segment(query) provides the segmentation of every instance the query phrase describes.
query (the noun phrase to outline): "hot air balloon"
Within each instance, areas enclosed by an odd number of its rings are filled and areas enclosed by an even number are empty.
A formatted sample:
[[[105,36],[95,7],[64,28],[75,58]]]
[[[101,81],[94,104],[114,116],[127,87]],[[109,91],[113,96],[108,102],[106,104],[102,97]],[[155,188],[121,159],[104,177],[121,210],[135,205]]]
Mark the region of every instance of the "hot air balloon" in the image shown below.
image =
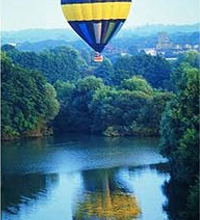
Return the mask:
[[[131,0],[61,0],[62,10],[66,19],[75,32],[92,48],[95,50],[96,54],[94,58],[95,61],[100,62],[103,60],[101,53],[105,47],[111,39],[120,29],[124,23],[129,13],[131,5]]]

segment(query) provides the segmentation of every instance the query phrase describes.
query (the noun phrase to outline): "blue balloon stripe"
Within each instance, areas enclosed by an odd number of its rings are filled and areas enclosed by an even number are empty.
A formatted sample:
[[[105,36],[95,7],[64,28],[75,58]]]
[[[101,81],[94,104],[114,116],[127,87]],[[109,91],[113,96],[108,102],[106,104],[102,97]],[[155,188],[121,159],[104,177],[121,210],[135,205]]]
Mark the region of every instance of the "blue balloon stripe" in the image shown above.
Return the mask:
[[[92,40],[90,36],[90,34],[87,28],[86,24],[82,23],[83,24],[79,24],[79,26],[82,32],[86,38],[89,43],[89,44],[93,44]]]
[[[125,20],[121,20],[119,19],[117,20],[103,20],[101,21],[102,25],[101,30],[100,42],[96,40],[94,26],[95,23],[99,23],[99,21],[70,21],[69,23],[70,25],[81,38],[91,47],[96,51],[98,52],[102,52],[102,51],[109,41],[114,35],[121,27]],[[112,22],[113,27],[109,32],[109,27]],[[107,34],[107,38],[106,36]]]

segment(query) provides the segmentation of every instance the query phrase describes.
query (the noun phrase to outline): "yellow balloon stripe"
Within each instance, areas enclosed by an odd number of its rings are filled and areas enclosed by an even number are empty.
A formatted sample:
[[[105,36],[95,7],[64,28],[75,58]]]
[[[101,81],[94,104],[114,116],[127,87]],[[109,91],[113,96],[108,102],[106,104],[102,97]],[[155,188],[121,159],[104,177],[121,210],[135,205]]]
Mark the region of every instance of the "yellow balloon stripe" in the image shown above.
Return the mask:
[[[68,21],[82,21],[101,20],[106,20],[115,19],[113,20],[120,19],[126,19],[130,10],[131,2],[102,2],[100,3],[88,3],[72,4],[68,4],[62,5],[62,9],[65,17]]]

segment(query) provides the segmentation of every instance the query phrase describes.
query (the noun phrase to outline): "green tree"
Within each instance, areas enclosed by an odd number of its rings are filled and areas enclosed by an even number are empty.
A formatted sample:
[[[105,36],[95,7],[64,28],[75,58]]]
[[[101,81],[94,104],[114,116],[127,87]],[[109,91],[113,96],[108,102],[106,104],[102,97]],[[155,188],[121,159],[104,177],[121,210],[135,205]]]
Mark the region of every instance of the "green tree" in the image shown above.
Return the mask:
[[[199,66],[200,56],[199,52],[195,51],[191,51],[193,50],[189,51],[185,53],[181,54],[176,63],[176,66],[180,65],[182,63],[187,63],[191,65],[191,67],[197,68],[198,70]]]
[[[44,100],[45,102],[47,111],[44,118],[45,122],[47,122],[55,118],[56,115],[58,114],[60,106],[58,100],[57,101],[57,96],[56,92],[54,88],[51,84],[47,83],[45,85],[45,100]]]
[[[170,99],[172,95],[167,93],[154,91],[150,85],[146,81],[146,80],[139,76],[135,76],[130,79],[125,80],[122,82],[122,86],[118,89],[111,87],[107,86],[103,86],[96,90],[91,103],[90,108],[94,116],[92,129],[98,131],[106,131],[105,134],[111,133],[111,132],[120,135],[154,135],[158,134],[160,120],[166,104]]]
[[[47,81],[53,84],[58,80],[67,81],[73,81],[77,80],[81,77],[80,75],[80,71],[85,69],[87,66],[86,62],[82,59],[78,51],[71,47],[58,47],[54,49],[46,50],[39,53],[31,52],[21,52],[14,47],[10,47],[7,45],[2,46],[2,50],[6,52],[7,56],[8,56],[13,60],[14,64],[17,64],[24,68],[28,68],[28,69],[40,71],[46,77]]]
[[[150,95],[152,95],[153,91],[152,87],[151,87],[143,77],[139,76],[133,76],[132,78],[125,80],[122,82],[122,88],[126,90],[133,91],[140,91]]]
[[[142,114],[141,112],[140,122],[143,126],[143,127],[147,129],[148,127],[148,131],[147,133],[154,135],[159,135],[160,125],[162,115],[165,109],[168,102],[173,98],[173,94],[168,92],[154,91],[152,97],[151,101],[147,103],[147,105],[143,107]]]
[[[2,138],[5,139],[22,136],[37,135],[42,135],[42,131],[46,125],[49,120],[54,118],[54,117],[58,111],[58,104],[56,100],[55,95],[51,97],[53,89],[47,84],[45,79],[41,73],[34,71],[30,71],[14,65],[10,59],[3,53],[1,58],[2,82],[2,87],[1,91],[2,95],[2,101],[1,105],[2,115],[1,125],[2,131]],[[48,112],[50,108],[51,112]]]
[[[197,178],[199,174],[199,70],[188,65],[180,64],[175,72],[179,74],[179,79],[176,86],[176,92],[175,96],[167,106],[162,118],[161,127],[161,138],[162,154],[169,159],[169,162],[171,166],[171,176],[176,185],[184,185],[186,194],[181,210],[178,210],[178,215],[181,220],[194,220],[198,219],[198,201]],[[187,209],[187,213],[183,210]],[[173,194],[173,188],[172,192],[169,194]]]
[[[57,82],[56,84],[56,88],[59,95],[58,96],[60,100],[61,105],[61,109],[55,121],[55,127],[60,131],[68,131],[89,133],[91,130],[91,126],[93,118],[93,114],[90,111],[89,106],[93,95],[95,91],[103,85],[102,80],[93,76],[89,76],[84,78],[77,81],[76,84],[69,83],[65,83]]]
[[[164,58],[157,56],[152,56],[144,54],[140,54],[136,56],[125,56],[121,57],[115,62],[114,67],[115,73],[114,71],[114,76],[113,80],[114,84],[118,85],[122,84],[121,83],[124,79],[128,79],[135,75],[140,75],[146,79],[149,84],[153,87],[158,88],[165,88],[166,86],[165,84],[169,81],[171,70],[171,65]]]
[[[170,76],[170,89],[173,91],[178,92],[180,85],[182,83],[180,80],[182,76],[182,72],[187,68],[194,68],[199,69],[200,54],[196,51],[191,51],[184,53],[179,57],[174,66],[174,72],[173,70]]]
[[[193,182],[195,178],[195,173],[198,174],[198,138],[199,102],[199,73],[197,69],[191,68],[185,68],[183,71],[182,76],[179,83],[179,90],[175,98],[171,102],[168,106],[162,120],[161,127],[161,135],[162,139],[163,154],[171,160],[173,165],[173,171],[175,176],[178,180],[183,181],[187,183]]]
[[[57,80],[55,84],[55,88],[57,93],[57,96],[61,104],[64,102],[70,103],[68,102],[72,100],[72,96],[74,89],[75,91],[75,85],[74,83],[59,81],[61,80]]]
[[[112,79],[114,76],[114,71],[113,66],[109,59],[105,58],[103,62],[101,63],[99,67],[97,67],[94,71],[95,76],[99,78],[102,78],[105,84],[110,85],[112,85]]]

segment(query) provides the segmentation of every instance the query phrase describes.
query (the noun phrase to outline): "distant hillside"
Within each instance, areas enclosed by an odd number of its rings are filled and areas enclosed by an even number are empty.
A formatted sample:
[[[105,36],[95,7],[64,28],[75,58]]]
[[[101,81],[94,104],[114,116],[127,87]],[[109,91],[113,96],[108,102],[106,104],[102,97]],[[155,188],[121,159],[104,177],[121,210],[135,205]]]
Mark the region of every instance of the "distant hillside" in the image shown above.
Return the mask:
[[[118,36],[120,37],[124,35],[125,35],[126,37],[127,31],[129,35],[133,34],[137,35],[142,36],[154,35],[160,32],[167,32],[168,34],[181,33],[195,32],[199,32],[200,30],[200,23],[195,23],[197,24],[187,25],[165,25],[161,24],[153,25],[147,25],[139,27],[138,27],[133,30],[128,29],[123,31],[124,32],[120,32]]]
[[[28,29],[30,30],[12,31],[8,31],[2,32],[1,40],[2,46],[3,44],[12,43],[16,43],[14,44],[25,42],[30,42],[30,43],[48,40],[70,41],[73,41],[78,39],[78,36],[70,29]]]
[[[28,29],[30,30],[14,31],[10,31],[2,32],[1,41],[2,45],[4,44],[11,43],[15,43],[30,42],[30,43],[48,40],[65,41],[75,41],[79,39],[79,38],[73,30],[69,29]],[[188,25],[150,25],[149,25],[138,27],[134,29],[125,29],[119,32],[120,33],[116,36],[119,38],[127,37],[132,35],[137,36],[142,36],[157,35],[158,32],[167,32],[170,34],[176,33],[178,32],[182,33],[195,32],[199,32],[199,23],[196,24]]]
[[[158,42],[159,35],[158,34],[154,35],[146,36],[128,35],[121,38],[119,44],[119,38],[114,38],[106,47],[103,54],[110,57],[114,55],[122,53],[126,53],[134,55],[138,54],[138,52],[147,48],[155,48]],[[17,43],[16,48],[21,51],[39,52],[63,46],[71,46],[75,48],[85,54],[85,52],[93,53],[93,51],[84,41],[80,40],[69,41],[63,40],[53,40],[45,40],[36,42],[32,42],[24,41],[26,42]],[[169,38],[172,45],[178,45],[183,48],[187,45],[189,45],[192,47],[199,44],[200,32],[178,32],[176,33],[167,35]]]
[[[62,46],[67,46],[65,45],[69,46],[68,45],[73,42],[71,42],[63,40],[53,40],[49,39],[51,40],[44,40],[36,42],[28,42],[28,41],[20,43],[17,44],[16,47],[17,48],[21,51],[30,51],[39,52],[44,50],[51,49]]]

